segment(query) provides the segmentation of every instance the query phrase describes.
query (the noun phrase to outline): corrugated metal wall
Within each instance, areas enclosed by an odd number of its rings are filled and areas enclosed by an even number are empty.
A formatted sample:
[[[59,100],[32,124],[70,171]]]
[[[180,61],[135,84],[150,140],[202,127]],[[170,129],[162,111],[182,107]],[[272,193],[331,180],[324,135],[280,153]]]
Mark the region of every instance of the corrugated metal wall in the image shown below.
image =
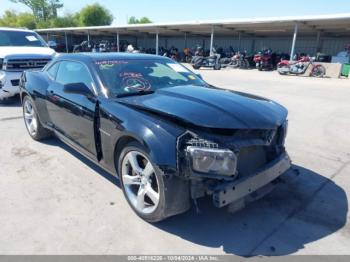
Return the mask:
[[[237,36],[231,37],[215,37],[214,44],[216,48],[222,47],[222,48],[226,49],[232,46],[234,50],[245,50],[249,52],[255,52],[265,48],[270,48],[274,51],[279,52],[284,52],[289,53],[291,48],[292,37],[285,37],[281,38],[277,37],[255,38],[249,37],[242,37],[240,42]],[[187,46],[185,46],[185,37],[169,37],[159,36],[159,47],[169,48],[173,46],[181,50],[186,47],[193,48],[201,46],[209,50],[210,42],[210,37],[208,33],[208,37],[197,37],[191,36],[187,37]],[[346,44],[350,42],[350,38],[341,38],[321,37],[319,45],[321,52],[331,55],[335,55],[341,51],[343,51]],[[296,44],[296,53],[305,53],[311,55],[315,55],[316,51],[316,36],[312,37],[298,37]],[[155,48],[155,36],[134,37],[121,35],[119,40],[125,41],[139,47],[146,48]],[[68,38],[70,46],[71,45],[79,43],[84,40],[87,40],[87,36],[75,36],[69,33]],[[105,40],[116,41],[116,37],[91,36],[91,40]],[[64,35],[59,39],[55,39],[59,42],[64,42]]]
[[[276,38],[243,38],[239,41],[238,37],[216,37],[214,41],[215,47],[229,48],[231,45],[234,50],[246,50],[249,52],[254,52],[266,48],[272,48],[273,51],[290,53],[292,37]],[[320,46],[321,52],[331,55],[335,55],[341,51],[343,51],[346,44],[350,42],[350,38],[328,38],[320,38]],[[296,44],[296,53],[306,53],[311,55],[315,55],[317,42],[316,37],[298,37]],[[185,37],[163,37],[159,36],[159,46],[168,48],[172,46],[176,47],[181,51],[185,46]],[[209,49],[210,43],[210,36],[206,37],[187,37],[187,47],[194,48],[199,45],[204,47],[205,49]],[[144,38],[142,39],[138,38],[138,45],[145,48],[155,48],[155,38]]]

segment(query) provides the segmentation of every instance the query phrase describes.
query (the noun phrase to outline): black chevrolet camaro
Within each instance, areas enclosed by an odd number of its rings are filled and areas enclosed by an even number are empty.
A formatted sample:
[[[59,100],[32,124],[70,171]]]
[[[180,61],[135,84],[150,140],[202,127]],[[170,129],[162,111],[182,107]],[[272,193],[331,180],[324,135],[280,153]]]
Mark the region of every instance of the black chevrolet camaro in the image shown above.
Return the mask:
[[[41,140],[54,135],[106,170],[120,179],[123,191],[128,202],[137,215],[150,222],[155,222],[186,211],[198,198],[211,195],[215,206],[222,207],[241,201],[247,202],[269,191],[281,175],[290,169],[291,163],[284,146],[287,129],[287,110],[273,101],[244,93],[219,89],[208,84],[182,65],[164,57],[136,54],[108,53],[110,54],[73,54],[61,55],[52,60],[42,71],[25,72],[20,82],[24,121],[29,134],[34,140]]]

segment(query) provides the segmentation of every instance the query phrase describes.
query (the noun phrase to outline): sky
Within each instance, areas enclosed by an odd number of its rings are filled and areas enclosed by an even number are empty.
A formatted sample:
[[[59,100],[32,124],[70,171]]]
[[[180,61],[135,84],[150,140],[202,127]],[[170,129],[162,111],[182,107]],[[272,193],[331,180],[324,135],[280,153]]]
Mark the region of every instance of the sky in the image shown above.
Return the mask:
[[[64,6],[59,13],[75,12],[87,5],[97,2],[109,9],[115,17],[113,24],[125,24],[128,17],[133,16],[139,17],[143,16],[147,16],[154,22],[171,22],[227,19],[242,18],[309,15],[344,13],[350,13],[350,0],[294,0],[290,1],[274,0],[62,0]],[[11,3],[9,0],[0,0],[0,16],[5,10],[10,9],[20,11],[30,11],[24,5]]]

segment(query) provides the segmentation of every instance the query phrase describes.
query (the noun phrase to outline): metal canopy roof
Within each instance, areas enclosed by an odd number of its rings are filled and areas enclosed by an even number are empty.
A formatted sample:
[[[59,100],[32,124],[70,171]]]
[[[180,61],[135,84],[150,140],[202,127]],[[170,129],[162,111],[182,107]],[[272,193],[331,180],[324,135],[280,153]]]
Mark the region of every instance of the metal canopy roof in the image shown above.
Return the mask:
[[[115,35],[117,32],[122,35],[137,35],[156,34],[157,32],[161,35],[170,36],[181,36],[187,33],[190,35],[203,35],[208,36],[214,26],[215,35],[221,36],[236,35],[240,34],[254,37],[277,36],[289,36],[293,33],[295,24],[298,24],[298,33],[302,35],[314,35],[318,32],[327,35],[335,37],[344,36],[350,36],[350,12],[344,14],[309,16],[272,17],[268,18],[235,19],[206,21],[198,21],[175,23],[158,23],[146,24],[124,25],[100,26],[40,29],[36,32],[43,33],[57,33],[70,32],[78,35],[81,34],[87,35],[88,31],[90,35]]]

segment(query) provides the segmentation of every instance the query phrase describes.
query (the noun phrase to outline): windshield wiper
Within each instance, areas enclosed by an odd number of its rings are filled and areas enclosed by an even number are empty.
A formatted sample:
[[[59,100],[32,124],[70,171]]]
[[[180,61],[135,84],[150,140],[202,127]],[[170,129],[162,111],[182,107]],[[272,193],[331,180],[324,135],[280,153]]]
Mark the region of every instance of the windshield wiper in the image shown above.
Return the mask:
[[[156,91],[153,90],[143,90],[136,92],[126,93],[118,94],[116,97],[118,98],[132,96],[138,96],[152,94]]]

